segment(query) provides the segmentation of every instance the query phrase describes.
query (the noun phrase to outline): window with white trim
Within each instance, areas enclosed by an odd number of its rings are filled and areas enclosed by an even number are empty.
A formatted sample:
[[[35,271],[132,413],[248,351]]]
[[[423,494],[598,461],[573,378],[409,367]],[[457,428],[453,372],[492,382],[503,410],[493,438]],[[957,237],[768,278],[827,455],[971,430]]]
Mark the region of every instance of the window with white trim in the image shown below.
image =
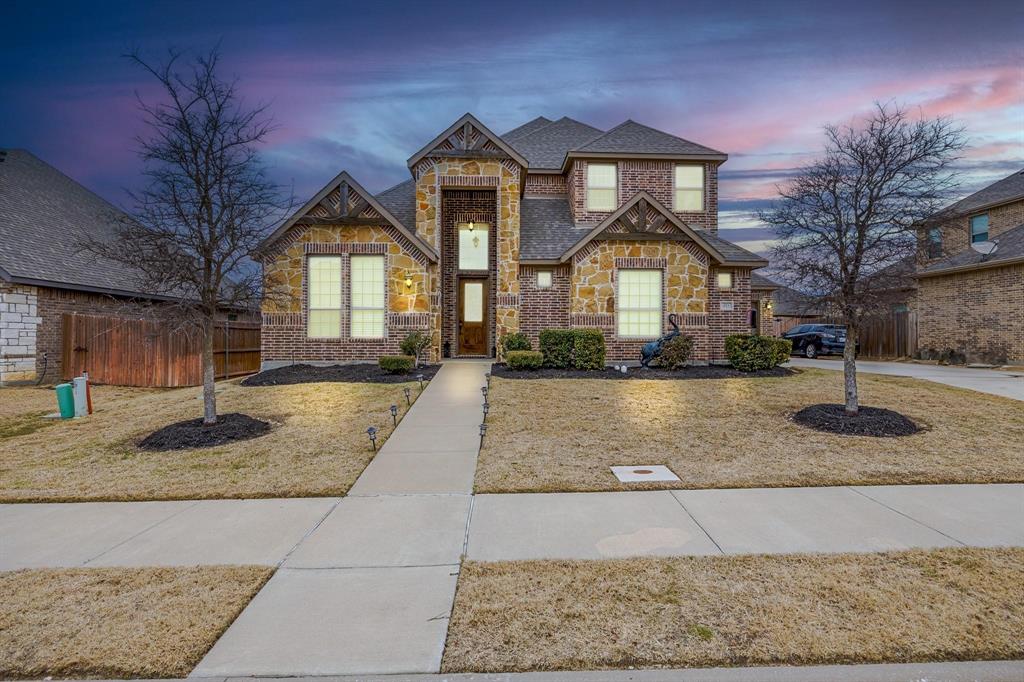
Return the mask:
[[[350,334],[351,338],[383,338],[385,334],[385,257],[374,255],[354,255],[350,257],[351,281],[351,317]]]
[[[732,272],[729,271],[717,272],[717,285],[719,289],[731,289],[733,286],[733,279]]]
[[[539,270],[537,273],[537,288],[542,289],[552,288],[552,272],[549,270]]]
[[[704,175],[705,167],[701,164],[675,165],[674,182],[674,210],[680,212],[698,212],[704,210],[704,188],[705,180]]]
[[[337,256],[309,256],[307,264],[307,336],[317,338],[339,338],[341,334],[342,299],[341,288],[341,258]]]
[[[617,164],[607,164],[587,163],[587,170],[586,209],[593,211],[614,211],[617,206]]]
[[[618,271],[618,336],[623,337],[632,337],[649,338],[659,336],[661,332],[662,308],[662,271],[658,269],[624,269]]]

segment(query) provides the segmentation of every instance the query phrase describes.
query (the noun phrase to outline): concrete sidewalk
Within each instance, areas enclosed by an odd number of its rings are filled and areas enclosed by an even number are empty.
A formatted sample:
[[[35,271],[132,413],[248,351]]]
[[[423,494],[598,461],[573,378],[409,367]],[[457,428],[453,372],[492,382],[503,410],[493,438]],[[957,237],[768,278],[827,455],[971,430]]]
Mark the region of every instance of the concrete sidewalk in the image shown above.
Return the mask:
[[[945,366],[904,362],[859,361],[857,363],[858,374],[869,373],[916,378],[1024,401],[1024,372],[1011,372],[991,369]],[[789,364],[794,367],[810,367],[842,371],[843,367],[841,358],[829,359],[819,358],[813,360],[793,357]]]

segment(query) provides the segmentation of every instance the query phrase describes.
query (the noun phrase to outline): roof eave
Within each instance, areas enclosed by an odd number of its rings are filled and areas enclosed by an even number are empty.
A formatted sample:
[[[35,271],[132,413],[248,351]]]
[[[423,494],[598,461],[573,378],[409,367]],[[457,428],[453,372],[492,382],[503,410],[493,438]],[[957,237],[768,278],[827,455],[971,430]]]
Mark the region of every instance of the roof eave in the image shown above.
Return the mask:
[[[523,258],[519,260],[520,265],[539,266],[555,266],[565,264],[558,258],[547,259],[529,258]]]
[[[728,155],[723,153],[689,154],[646,153],[634,152],[629,153],[621,152],[591,152],[570,150],[566,155],[560,172],[564,173],[568,170],[571,160],[592,158],[601,159],[634,159],[657,160],[698,161],[716,161],[722,164],[728,159]]]
[[[964,217],[988,210],[1008,204],[1024,201],[1024,194],[1013,197],[1000,199],[964,210],[954,210],[950,207],[951,213],[947,216],[943,217],[943,220],[949,220]]]
[[[986,261],[957,266],[930,271],[924,271],[915,273],[911,276],[916,279],[921,279],[979,270],[989,269],[1020,264],[1024,264],[1024,256],[1019,256],[1000,260]]]
[[[47,288],[102,294],[124,298],[132,298],[159,301],[175,302],[182,300],[178,297],[155,294],[150,294],[134,291],[121,289],[101,287],[18,276],[12,275],[5,270],[0,269],[0,277],[10,283]]]

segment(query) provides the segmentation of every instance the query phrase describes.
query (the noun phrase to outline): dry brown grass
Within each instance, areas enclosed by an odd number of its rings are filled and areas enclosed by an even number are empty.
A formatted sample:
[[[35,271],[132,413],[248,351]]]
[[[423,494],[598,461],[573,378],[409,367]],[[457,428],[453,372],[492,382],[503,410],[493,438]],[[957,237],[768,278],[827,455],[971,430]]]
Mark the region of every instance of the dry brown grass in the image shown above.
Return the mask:
[[[405,415],[404,386],[413,387],[413,398],[419,394],[416,384],[363,384],[321,383],[268,387],[241,387],[235,382],[218,383],[218,408],[221,413],[240,412],[275,423],[275,428],[266,436],[215,448],[161,452],[141,452],[135,445],[142,437],[167,424],[201,416],[200,388],[161,390],[98,387],[93,397],[97,412],[87,419],[59,422],[40,430],[0,439],[0,501],[62,501],[324,496],[344,494],[374,456],[365,429],[372,424],[379,429],[378,444],[383,443],[392,430],[389,405],[398,404]],[[6,402],[6,388],[0,396]]]
[[[1024,657],[1024,549],[953,549],[879,554],[807,555],[488,563],[466,562],[462,568],[441,671],[505,671],[781,664],[805,664],[1003,659]]]
[[[541,380],[492,379],[488,433],[476,472],[476,492],[606,491],[666,487],[691,488],[1024,481],[1024,402],[907,378],[872,375],[859,377],[862,404],[901,411],[925,429],[916,435],[894,438],[838,436],[814,431],[789,422],[788,415],[809,404],[842,400],[842,373],[808,369],[792,377],[679,381]],[[620,484],[609,469],[612,465],[667,464],[682,480],[673,484]]]
[[[186,676],[274,572],[271,568],[253,566],[209,566],[184,568],[122,568],[44,569],[0,573],[0,678],[53,677],[126,677],[159,678]]]

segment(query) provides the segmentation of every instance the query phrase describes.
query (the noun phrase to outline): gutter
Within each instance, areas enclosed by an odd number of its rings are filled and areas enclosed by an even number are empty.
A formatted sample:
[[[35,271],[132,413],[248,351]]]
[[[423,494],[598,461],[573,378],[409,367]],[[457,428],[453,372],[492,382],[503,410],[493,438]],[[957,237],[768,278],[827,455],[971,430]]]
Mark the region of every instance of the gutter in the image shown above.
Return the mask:
[[[931,271],[919,272],[911,276],[916,279],[921,279],[965,272],[1003,267],[1020,264],[1024,264],[1024,256],[1018,256],[1001,260],[985,261]]]

